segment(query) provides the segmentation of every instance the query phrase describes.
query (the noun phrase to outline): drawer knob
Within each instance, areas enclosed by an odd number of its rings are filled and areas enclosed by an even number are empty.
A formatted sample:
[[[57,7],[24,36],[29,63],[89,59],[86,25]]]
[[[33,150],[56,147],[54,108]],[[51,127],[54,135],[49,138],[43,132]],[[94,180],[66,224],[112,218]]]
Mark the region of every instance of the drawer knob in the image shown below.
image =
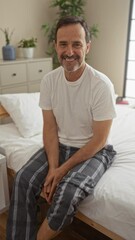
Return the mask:
[[[39,69],[40,74],[42,72],[44,71],[41,69]]]
[[[14,73],[13,72],[12,76],[16,76],[18,74]]]

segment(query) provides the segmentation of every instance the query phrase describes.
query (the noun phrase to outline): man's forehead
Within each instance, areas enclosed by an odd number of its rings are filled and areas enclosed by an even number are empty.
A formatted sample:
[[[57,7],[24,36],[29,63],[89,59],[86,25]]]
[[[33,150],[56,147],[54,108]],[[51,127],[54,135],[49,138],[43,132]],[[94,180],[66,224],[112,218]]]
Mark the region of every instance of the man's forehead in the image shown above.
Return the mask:
[[[65,25],[59,28],[57,32],[57,34],[60,33],[64,32],[71,31],[71,35],[72,33],[72,31],[80,33],[85,33],[85,31],[81,24],[77,23],[79,24],[73,24]]]
[[[62,27],[58,29],[57,34],[57,38],[59,38],[59,40],[67,41],[65,40],[69,39],[74,39],[74,41],[77,41],[78,39],[85,38],[85,32],[83,28],[80,24],[71,24],[73,25],[62,26]]]
[[[80,43],[82,41],[80,40],[69,40],[71,41],[65,40],[58,40],[59,43]]]

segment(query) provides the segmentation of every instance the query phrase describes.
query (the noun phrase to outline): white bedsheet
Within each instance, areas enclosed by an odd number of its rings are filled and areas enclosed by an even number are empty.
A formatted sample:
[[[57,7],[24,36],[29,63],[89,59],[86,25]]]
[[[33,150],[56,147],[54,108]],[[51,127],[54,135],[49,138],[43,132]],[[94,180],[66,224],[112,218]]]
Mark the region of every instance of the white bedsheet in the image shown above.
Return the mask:
[[[111,133],[112,142],[117,153],[114,161],[111,167],[107,171],[101,179],[95,188],[94,194],[86,198],[80,205],[79,209],[85,216],[89,217],[110,230],[120,235],[127,240],[134,240],[135,230],[135,109],[128,108],[122,105],[117,105],[117,117],[114,121]],[[26,163],[30,156],[42,146],[42,136],[38,135],[30,138],[22,138],[13,123],[5,126],[0,125],[0,147],[4,150],[7,157],[7,163],[9,168],[13,168],[16,172],[20,169],[22,165]]]
[[[19,132],[14,123],[8,123],[10,124],[6,124],[0,125],[0,152],[5,154],[7,158],[7,166],[12,169],[16,172],[24,165],[35,152],[43,146],[42,139],[42,135],[35,135],[34,137],[26,138],[22,137]]]

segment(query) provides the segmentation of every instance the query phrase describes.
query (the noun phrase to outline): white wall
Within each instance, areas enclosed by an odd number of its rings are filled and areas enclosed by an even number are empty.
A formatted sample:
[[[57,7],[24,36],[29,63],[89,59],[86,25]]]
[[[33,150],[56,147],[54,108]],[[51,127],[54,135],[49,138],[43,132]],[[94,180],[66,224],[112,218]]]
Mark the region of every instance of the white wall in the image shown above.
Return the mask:
[[[91,65],[101,71],[108,75],[114,84],[116,92],[120,95],[122,95],[123,91],[124,72],[125,68],[125,57],[126,53],[127,35],[128,26],[129,10],[130,0],[87,0],[86,14],[86,18],[90,25],[90,26],[95,23],[99,25],[99,34],[98,39],[93,39],[91,49],[90,55],[88,60]]]
[[[50,7],[49,9],[50,1],[48,0],[0,0],[0,28],[7,28],[7,26],[10,30],[14,29],[14,32],[11,43],[16,47],[17,47],[18,43],[22,38],[26,38],[37,37],[38,41],[38,44],[36,50],[35,56],[41,56],[39,57],[45,56],[46,47],[47,45],[47,41],[44,35],[43,31],[41,31],[41,25],[47,22],[51,22],[53,14],[52,15],[52,10]],[[4,36],[0,30],[0,58],[2,58],[2,54],[1,47],[5,44],[5,40]]]
[[[91,51],[87,61],[94,67],[108,75],[114,84],[116,92],[120,95],[122,95],[123,87],[124,75],[125,59],[127,36],[128,15],[129,11],[129,6],[130,0],[87,0],[85,10],[86,14],[85,14],[89,27],[96,23],[99,27],[100,32],[98,38],[92,41]],[[21,38],[37,37],[38,41],[38,47],[37,45],[35,56],[38,57],[44,57],[47,49],[47,39],[41,30],[41,25],[47,22],[52,22],[56,17],[56,10],[49,7],[51,3],[51,0],[7,0],[0,0],[0,28],[9,27],[10,30],[15,29],[11,43],[16,46]],[[0,31],[0,58],[2,58],[1,48],[5,43],[3,34]]]

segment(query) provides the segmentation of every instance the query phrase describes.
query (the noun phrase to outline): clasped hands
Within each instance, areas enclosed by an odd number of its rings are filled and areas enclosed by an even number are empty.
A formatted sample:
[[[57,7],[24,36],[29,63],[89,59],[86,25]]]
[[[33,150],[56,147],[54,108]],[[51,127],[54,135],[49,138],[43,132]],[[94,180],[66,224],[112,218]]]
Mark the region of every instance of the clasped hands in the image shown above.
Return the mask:
[[[45,181],[42,192],[44,197],[49,204],[51,204],[52,199],[53,195],[55,192],[56,188],[60,181],[63,177],[65,174],[63,172],[61,167],[57,167],[59,168],[50,169],[45,180]]]

